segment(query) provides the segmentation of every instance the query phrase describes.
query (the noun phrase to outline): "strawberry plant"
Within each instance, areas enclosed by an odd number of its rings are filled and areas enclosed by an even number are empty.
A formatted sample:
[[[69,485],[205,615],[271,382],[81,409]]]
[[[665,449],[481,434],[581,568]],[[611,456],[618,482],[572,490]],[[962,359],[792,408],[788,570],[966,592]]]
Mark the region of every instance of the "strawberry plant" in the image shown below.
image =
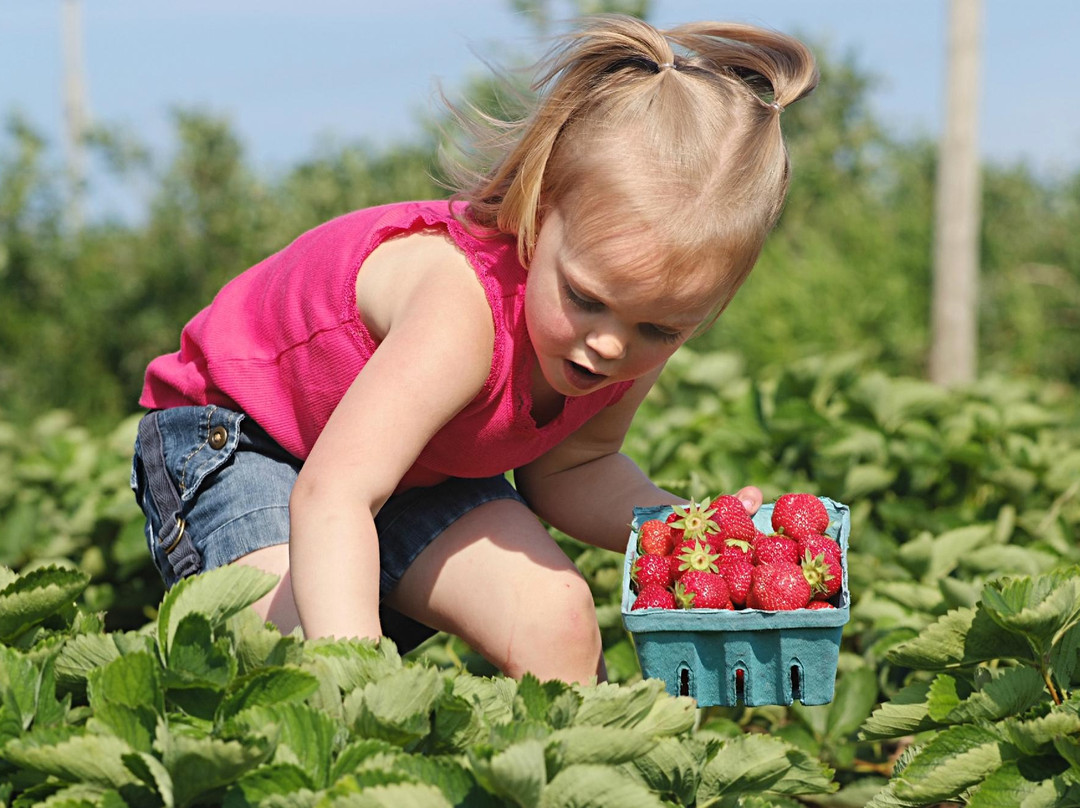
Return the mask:
[[[917,636],[890,649],[889,661],[912,670],[909,683],[865,722],[860,736],[865,740],[900,742],[904,747],[889,785],[866,805],[871,808],[928,806],[955,800],[973,808],[1010,805],[1058,807],[1080,805],[1080,704],[1073,695],[1080,644],[1080,568],[1068,567],[1038,576],[1005,577],[987,583],[975,605],[949,611]]]
[[[247,606],[267,591],[275,579],[248,567],[225,567],[179,582],[161,601],[156,620],[139,632],[106,632],[100,620],[71,603],[87,584],[85,572],[51,567],[19,574],[0,569],[0,797],[8,804],[176,806],[247,805],[598,806],[657,806],[786,805],[794,795],[827,794],[836,788],[829,768],[784,739],[700,730],[693,700],[668,696],[658,681],[585,686],[481,676],[400,658],[391,642],[303,641],[265,626]]]

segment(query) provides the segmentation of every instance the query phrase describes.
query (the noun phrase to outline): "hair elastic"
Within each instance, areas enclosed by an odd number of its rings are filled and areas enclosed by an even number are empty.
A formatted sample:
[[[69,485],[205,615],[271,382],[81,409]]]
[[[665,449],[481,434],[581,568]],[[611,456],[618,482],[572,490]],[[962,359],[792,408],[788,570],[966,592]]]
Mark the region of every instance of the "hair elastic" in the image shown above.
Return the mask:
[[[778,113],[783,112],[783,107],[779,103],[774,101],[769,105]]]
[[[665,62],[661,63],[657,63],[657,73],[665,69],[675,69],[676,65],[672,62]]]

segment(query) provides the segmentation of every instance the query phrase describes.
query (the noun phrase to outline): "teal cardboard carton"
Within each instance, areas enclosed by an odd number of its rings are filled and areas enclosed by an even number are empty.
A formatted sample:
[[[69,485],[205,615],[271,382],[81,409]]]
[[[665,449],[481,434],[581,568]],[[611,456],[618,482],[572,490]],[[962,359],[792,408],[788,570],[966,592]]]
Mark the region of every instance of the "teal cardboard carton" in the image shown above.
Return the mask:
[[[835,599],[836,609],[780,611],[774,612],[752,609],[736,611],[708,609],[684,610],[647,609],[630,611],[636,595],[630,588],[630,570],[637,553],[637,530],[648,519],[665,519],[672,509],[668,506],[636,509],[624,561],[621,608],[624,626],[631,633],[644,677],[664,680],[668,693],[694,697],[700,706],[789,705],[797,700],[808,706],[832,702],[842,629],[851,616],[847,558],[851,517],[847,506],[821,496],[831,519],[827,533],[840,544],[843,576],[841,589]],[[765,504],[753,518],[761,532],[771,533],[772,504]]]

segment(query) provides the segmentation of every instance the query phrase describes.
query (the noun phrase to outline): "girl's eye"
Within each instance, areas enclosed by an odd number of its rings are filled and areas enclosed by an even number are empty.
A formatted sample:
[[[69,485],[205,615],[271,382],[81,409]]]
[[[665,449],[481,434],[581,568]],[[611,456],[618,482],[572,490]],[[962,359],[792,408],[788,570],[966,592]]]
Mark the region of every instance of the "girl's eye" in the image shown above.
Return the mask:
[[[647,337],[661,342],[670,343],[677,342],[682,336],[682,332],[676,331],[670,331],[651,324],[644,324],[640,327]]]
[[[585,311],[592,312],[597,312],[604,308],[603,304],[583,297],[574,291],[574,289],[568,284],[564,284],[564,292],[568,301],[575,306]]]

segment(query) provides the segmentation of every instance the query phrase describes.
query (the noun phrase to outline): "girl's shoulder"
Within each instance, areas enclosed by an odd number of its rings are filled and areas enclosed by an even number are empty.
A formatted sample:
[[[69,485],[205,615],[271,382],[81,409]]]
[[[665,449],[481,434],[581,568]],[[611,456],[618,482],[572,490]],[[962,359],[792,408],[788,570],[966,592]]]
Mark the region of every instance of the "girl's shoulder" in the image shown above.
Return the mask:
[[[491,323],[491,309],[485,290],[469,258],[447,230],[426,228],[404,231],[377,244],[364,260],[356,276],[356,303],[361,317],[375,341],[381,341],[393,326],[415,315],[418,310],[430,312],[433,303],[460,318],[478,319],[486,323]],[[438,330],[438,323],[431,323],[432,331]]]

